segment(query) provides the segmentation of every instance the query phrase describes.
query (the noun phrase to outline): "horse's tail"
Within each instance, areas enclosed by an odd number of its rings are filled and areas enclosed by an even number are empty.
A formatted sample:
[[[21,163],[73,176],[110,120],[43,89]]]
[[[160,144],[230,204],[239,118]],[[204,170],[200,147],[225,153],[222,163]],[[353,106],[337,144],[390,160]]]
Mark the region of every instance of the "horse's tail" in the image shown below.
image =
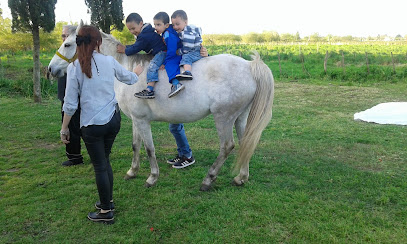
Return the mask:
[[[274,80],[270,69],[261,59],[259,55],[256,51],[253,51],[252,60],[250,63],[251,67],[251,71],[253,78],[256,82],[256,90],[248,117],[245,131],[243,137],[240,142],[240,148],[238,152],[237,161],[235,167],[235,171],[239,170],[243,167],[247,167],[261,136],[262,132],[268,124],[272,116],[272,109],[274,94]]]

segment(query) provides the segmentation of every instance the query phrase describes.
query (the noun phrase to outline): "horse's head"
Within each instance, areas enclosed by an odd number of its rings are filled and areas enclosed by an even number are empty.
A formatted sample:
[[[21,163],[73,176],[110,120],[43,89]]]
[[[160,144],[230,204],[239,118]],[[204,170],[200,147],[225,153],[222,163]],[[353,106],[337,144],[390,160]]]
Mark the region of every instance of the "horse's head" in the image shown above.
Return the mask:
[[[72,29],[68,29],[69,35],[66,39],[62,44],[52,59],[49,64],[48,69],[49,74],[50,74],[55,77],[61,77],[66,73],[68,65],[76,59],[76,35],[79,30],[83,25],[83,21],[81,19],[80,25],[77,27]]]

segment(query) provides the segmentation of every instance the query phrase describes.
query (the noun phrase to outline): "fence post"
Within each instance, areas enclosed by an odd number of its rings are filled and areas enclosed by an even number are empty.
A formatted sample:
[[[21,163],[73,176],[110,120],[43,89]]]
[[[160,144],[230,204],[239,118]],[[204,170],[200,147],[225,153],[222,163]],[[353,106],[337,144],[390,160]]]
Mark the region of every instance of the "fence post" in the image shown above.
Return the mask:
[[[342,50],[341,49],[341,54],[342,58],[341,65],[343,69],[343,73],[345,76],[346,73],[344,61],[344,55]]]
[[[278,55],[279,67],[280,77],[282,77],[282,73],[281,64],[280,58],[280,54],[278,51]]]
[[[369,65],[368,58],[368,54],[369,53],[365,52],[366,62],[367,68],[367,72],[369,76],[370,74]]]
[[[327,50],[326,53],[324,61],[324,68],[325,76],[327,73],[327,62],[329,57],[329,53]]]
[[[394,59],[392,51],[391,53],[392,62],[393,68],[393,73],[395,74],[396,73]]]
[[[310,73],[306,70],[305,65],[304,57],[303,53],[300,53],[300,57],[302,64],[302,68],[304,73],[308,74],[309,77],[311,77]]]

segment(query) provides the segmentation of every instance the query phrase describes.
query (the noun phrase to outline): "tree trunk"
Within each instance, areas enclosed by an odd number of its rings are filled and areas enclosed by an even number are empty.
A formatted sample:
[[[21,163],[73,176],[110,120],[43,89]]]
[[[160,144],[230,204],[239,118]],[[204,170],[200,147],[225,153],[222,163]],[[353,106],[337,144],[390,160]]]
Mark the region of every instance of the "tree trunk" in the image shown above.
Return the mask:
[[[40,71],[40,61],[39,57],[40,53],[40,46],[39,27],[37,26],[33,26],[32,35],[33,33],[33,42],[34,46],[33,57],[34,64],[33,73],[33,92],[34,102],[41,103],[42,99],[41,94]]]

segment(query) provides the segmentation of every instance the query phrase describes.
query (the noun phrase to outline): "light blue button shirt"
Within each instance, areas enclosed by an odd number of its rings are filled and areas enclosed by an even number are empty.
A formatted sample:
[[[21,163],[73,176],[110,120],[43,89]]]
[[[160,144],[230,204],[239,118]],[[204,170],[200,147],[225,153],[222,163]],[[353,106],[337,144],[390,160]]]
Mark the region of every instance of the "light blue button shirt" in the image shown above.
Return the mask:
[[[72,116],[78,108],[79,99],[80,101],[81,110],[80,117],[80,127],[92,125],[103,125],[108,123],[113,116],[118,102],[115,97],[114,84],[115,78],[120,81],[128,85],[135,84],[138,80],[138,76],[134,73],[127,70],[112,57],[95,52],[93,52],[93,57],[91,60],[92,78],[89,78],[83,73],[78,60],[72,63],[68,66],[66,91],[64,99],[63,111],[68,115]]]

